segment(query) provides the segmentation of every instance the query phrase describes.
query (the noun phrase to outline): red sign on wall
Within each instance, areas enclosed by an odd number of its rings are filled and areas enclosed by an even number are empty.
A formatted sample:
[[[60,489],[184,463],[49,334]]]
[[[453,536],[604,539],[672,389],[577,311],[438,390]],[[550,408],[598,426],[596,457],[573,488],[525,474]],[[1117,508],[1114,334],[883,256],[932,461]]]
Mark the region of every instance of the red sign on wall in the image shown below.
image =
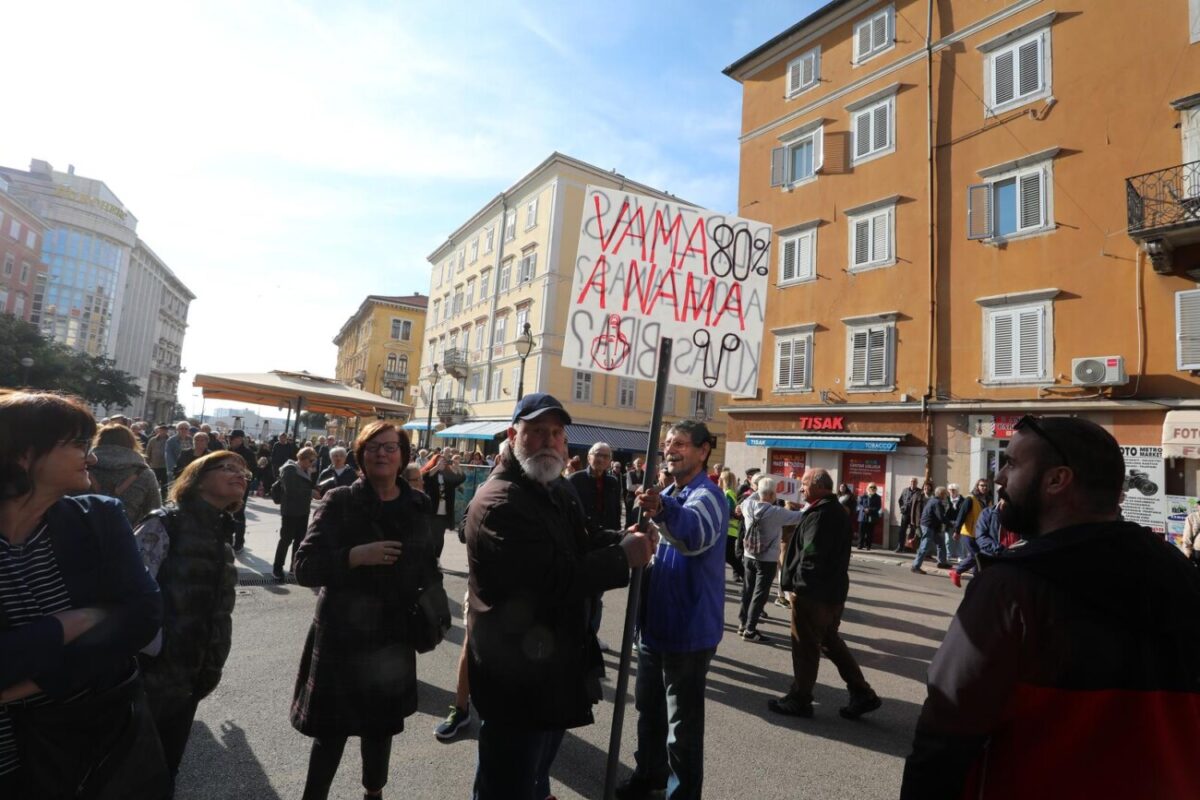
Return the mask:
[[[866,493],[868,484],[874,483],[882,500],[882,508],[887,509],[888,503],[885,495],[887,455],[877,454],[843,453],[841,461],[841,477],[840,482],[849,484],[854,490],[857,497]],[[872,535],[872,543],[883,545],[883,524],[877,523]]]
[[[798,479],[803,475],[806,463],[806,451],[798,450],[786,450],[774,449],[770,451],[769,474]]]
[[[846,431],[845,422],[845,418],[841,416],[801,416],[799,419],[799,426],[801,430],[812,431]]]

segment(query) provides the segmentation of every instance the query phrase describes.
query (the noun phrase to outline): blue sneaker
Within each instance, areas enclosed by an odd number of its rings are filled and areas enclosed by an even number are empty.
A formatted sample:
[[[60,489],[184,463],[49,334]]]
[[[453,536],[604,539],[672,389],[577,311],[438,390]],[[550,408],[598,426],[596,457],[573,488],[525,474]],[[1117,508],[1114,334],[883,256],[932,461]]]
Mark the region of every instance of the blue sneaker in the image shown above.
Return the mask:
[[[446,718],[435,730],[435,736],[439,741],[452,741],[458,734],[469,726],[471,720],[469,706],[465,709],[452,706],[450,712]]]

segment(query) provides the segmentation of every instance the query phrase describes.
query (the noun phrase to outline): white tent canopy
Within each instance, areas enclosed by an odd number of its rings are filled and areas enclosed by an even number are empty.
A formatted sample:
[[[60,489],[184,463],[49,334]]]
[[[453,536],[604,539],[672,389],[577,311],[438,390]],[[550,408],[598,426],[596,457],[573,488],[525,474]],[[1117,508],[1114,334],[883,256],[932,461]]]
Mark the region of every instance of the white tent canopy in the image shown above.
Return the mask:
[[[412,416],[412,406],[349,386],[333,379],[312,375],[306,372],[289,372],[277,370],[265,373],[202,374],[194,375],[193,385],[201,389],[206,399],[220,399],[280,407],[286,406],[297,415],[301,410],[345,417],[384,417],[406,421]]]

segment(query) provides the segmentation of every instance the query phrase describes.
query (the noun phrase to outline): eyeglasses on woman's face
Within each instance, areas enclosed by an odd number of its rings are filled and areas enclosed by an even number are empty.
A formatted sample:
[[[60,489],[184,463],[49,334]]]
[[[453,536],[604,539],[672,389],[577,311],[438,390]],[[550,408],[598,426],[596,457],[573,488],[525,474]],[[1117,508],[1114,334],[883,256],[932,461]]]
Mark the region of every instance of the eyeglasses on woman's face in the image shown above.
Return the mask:
[[[371,454],[375,454],[381,451],[390,455],[399,452],[401,445],[397,442],[369,442],[363,446],[365,452]]]
[[[235,463],[227,461],[205,470],[206,473],[215,472],[220,472],[241,477],[248,480],[250,479],[251,473]]]

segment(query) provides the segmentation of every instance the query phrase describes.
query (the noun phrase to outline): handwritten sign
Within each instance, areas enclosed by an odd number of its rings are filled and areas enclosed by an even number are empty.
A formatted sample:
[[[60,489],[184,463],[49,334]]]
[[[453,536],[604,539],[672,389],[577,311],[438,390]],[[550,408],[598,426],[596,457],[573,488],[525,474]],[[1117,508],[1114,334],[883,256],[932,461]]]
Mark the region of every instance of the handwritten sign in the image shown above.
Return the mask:
[[[654,381],[660,337],[673,338],[671,384],[741,396],[753,395],[757,389],[772,228],[765,224],[617,190],[587,186],[564,341],[563,365],[572,369]]]

